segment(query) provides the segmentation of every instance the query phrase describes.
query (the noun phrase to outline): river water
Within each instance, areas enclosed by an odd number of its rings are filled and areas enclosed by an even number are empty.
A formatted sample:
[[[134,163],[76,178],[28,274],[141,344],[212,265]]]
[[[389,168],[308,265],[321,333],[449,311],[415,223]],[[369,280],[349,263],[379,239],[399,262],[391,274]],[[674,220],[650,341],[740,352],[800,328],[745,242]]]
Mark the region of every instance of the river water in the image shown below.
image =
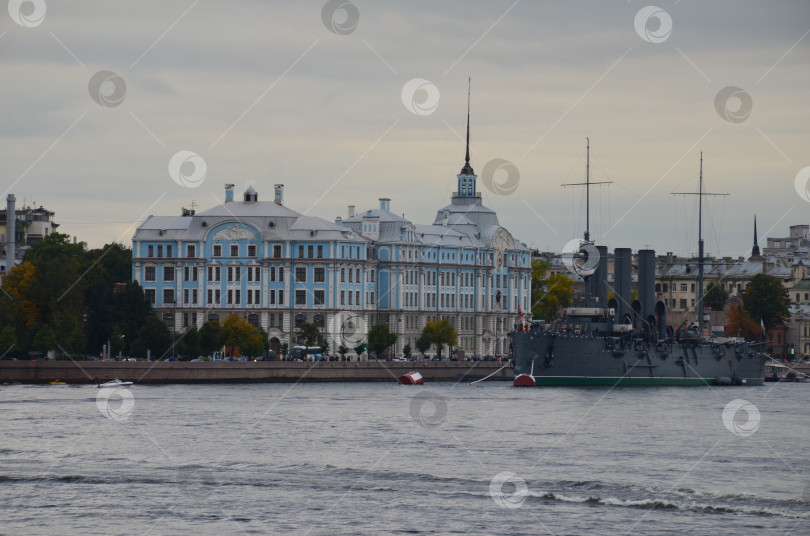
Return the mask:
[[[370,383],[131,386],[120,391],[86,386],[2,386],[0,393],[0,534],[155,535],[287,534],[318,535],[421,534],[429,535],[616,534],[810,534],[809,385],[779,383],[756,387],[696,388],[514,388],[507,382],[485,382],[474,385],[439,383],[421,386]]]

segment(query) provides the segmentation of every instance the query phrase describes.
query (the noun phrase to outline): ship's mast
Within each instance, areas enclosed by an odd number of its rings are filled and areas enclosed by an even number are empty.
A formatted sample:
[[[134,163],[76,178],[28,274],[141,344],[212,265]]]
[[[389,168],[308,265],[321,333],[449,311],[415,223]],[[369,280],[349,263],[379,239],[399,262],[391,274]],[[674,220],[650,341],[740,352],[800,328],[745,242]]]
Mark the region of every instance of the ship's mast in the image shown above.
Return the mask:
[[[584,238],[585,242],[591,243],[590,236],[590,186],[593,185],[612,184],[612,181],[590,182],[590,165],[589,156],[590,150],[589,137],[586,137],[586,181],[582,183],[570,183],[562,184],[563,187],[576,186],[586,186],[586,226],[584,234]]]
[[[589,137],[586,137],[586,227],[584,235],[584,239],[586,242],[590,242],[589,225],[589,198],[590,181],[589,174]]]
[[[673,193],[673,195],[697,195],[699,200],[698,229],[699,234],[698,249],[698,283],[697,306],[699,332],[702,338],[704,325],[704,302],[703,304],[704,290],[703,286],[704,280],[704,242],[702,234],[702,200],[704,196],[725,196],[730,194],[718,193],[707,193],[703,191],[703,156],[701,150],[700,157],[699,188],[699,192]]]
[[[586,181],[583,183],[572,183],[562,184],[563,187],[574,186],[585,186],[586,190],[586,226],[584,234],[584,243],[592,244],[590,237],[590,185],[612,184],[612,181],[590,182],[590,161],[589,157],[590,151],[589,137],[586,137]],[[590,286],[588,280],[593,276],[585,276],[585,295],[586,303],[590,306]]]

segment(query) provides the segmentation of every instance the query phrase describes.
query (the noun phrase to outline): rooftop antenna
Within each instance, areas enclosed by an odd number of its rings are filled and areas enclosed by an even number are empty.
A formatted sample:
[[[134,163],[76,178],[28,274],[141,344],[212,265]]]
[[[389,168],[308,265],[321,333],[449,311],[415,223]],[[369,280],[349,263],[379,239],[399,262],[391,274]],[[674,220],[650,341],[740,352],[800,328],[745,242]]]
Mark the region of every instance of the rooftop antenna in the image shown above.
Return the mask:
[[[704,196],[726,196],[730,194],[722,193],[707,193],[703,191],[703,156],[701,150],[700,157],[699,192],[689,192],[673,193],[673,195],[697,195],[699,200],[699,234],[698,271],[698,323],[700,336],[703,336],[704,313],[703,294],[704,270],[704,243],[702,233],[702,201]]]

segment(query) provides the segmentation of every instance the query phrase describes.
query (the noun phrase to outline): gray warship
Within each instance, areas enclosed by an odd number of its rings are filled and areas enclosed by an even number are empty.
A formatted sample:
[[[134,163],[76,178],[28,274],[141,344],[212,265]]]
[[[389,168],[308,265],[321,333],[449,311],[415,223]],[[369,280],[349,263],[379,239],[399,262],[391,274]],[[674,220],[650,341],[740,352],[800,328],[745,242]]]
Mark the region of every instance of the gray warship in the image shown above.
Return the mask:
[[[613,298],[608,302],[607,247],[592,244],[586,224],[585,238],[574,249],[563,256],[564,264],[585,278],[586,306],[568,308],[562,318],[548,325],[535,321],[518,323],[510,334],[515,386],[674,386],[709,385],[762,385],[768,355],[758,350],[763,346],[737,338],[706,338],[703,334],[703,267],[702,208],[703,186],[701,153],[699,200],[698,318],[697,328],[675,330],[667,324],[665,302],[656,299],[655,286],[656,252],[650,249],[638,250],[638,299],[632,300],[631,277],[632,250],[625,248],[614,249]],[[587,173],[585,185],[591,185]]]

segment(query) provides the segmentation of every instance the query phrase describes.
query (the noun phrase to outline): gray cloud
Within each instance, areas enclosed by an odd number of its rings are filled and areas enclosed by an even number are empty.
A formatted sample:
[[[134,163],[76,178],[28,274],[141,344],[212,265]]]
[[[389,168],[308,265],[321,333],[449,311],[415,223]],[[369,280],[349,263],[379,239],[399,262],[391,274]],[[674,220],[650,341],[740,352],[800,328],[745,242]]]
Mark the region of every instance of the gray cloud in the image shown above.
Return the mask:
[[[220,201],[223,182],[252,185],[267,199],[274,181],[286,183],[286,204],[303,212],[397,120],[397,124],[312,211],[328,219],[344,214],[346,205],[375,206],[377,197],[392,196],[392,209],[418,222],[429,222],[448,198],[463,160],[467,76],[473,77],[472,115],[473,166],[479,173],[492,158],[505,158],[520,168],[521,184],[515,196],[484,196],[516,236],[536,247],[557,249],[583,231],[581,194],[558,186],[584,177],[584,137],[591,136],[594,179],[610,178],[614,184],[597,192],[592,222],[595,237],[612,245],[692,253],[684,203],[668,194],[695,188],[698,152],[705,150],[708,188],[733,194],[712,221],[717,239],[708,249],[731,256],[750,250],[752,213],[758,212],[761,232],[794,208],[770,235],[784,234],[789,224],[802,223],[807,208],[792,190],[795,173],[807,165],[809,110],[805,105],[809,35],[773,67],[804,32],[810,9],[803,1],[770,5],[761,2],[661,3],[673,18],[673,34],[662,44],[645,43],[634,31],[633,18],[644,2],[537,3],[523,1],[491,27],[514,2],[356,2],[361,17],[356,32],[343,36],[326,31],[320,19],[321,3],[240,2],[225,4],[198,3],[167,32],[190,4],[90,2],[68,8],[50,2],[43,25],[23,29],[6,18],[0,27],[0,66],[5,74],[0,96],[5,104],[1,128],[2,187],[54,209],[63,230],[96,245],[128,235],[125,220],[137,218],[164,192],[169,193],[150,213],[176,214],[193,199],[203,208]],[[174,184],[166,171],[170,156],[180,150],[194,151],[207,160],[208,177],[193,193]],[[418,76],[437,85],[442,99],[429,117],[410,114],[399,101],[402,84]],[[716,92],[730,84],[747,90],[754,101],[751,116],[740,125],[723,121],[713,108]],[[128,92],[120,107],[102,108],[86,92],[90,76],[105,68],[125,78]],[[86,111],[82,119],[17,183],[18,178]],[[557,230],[556,236],[523,203],[524,199]],[[51,36],[51,31],[85,65],[81,65]],[[693,150],[686,152],[710,128],[711,132]]]

